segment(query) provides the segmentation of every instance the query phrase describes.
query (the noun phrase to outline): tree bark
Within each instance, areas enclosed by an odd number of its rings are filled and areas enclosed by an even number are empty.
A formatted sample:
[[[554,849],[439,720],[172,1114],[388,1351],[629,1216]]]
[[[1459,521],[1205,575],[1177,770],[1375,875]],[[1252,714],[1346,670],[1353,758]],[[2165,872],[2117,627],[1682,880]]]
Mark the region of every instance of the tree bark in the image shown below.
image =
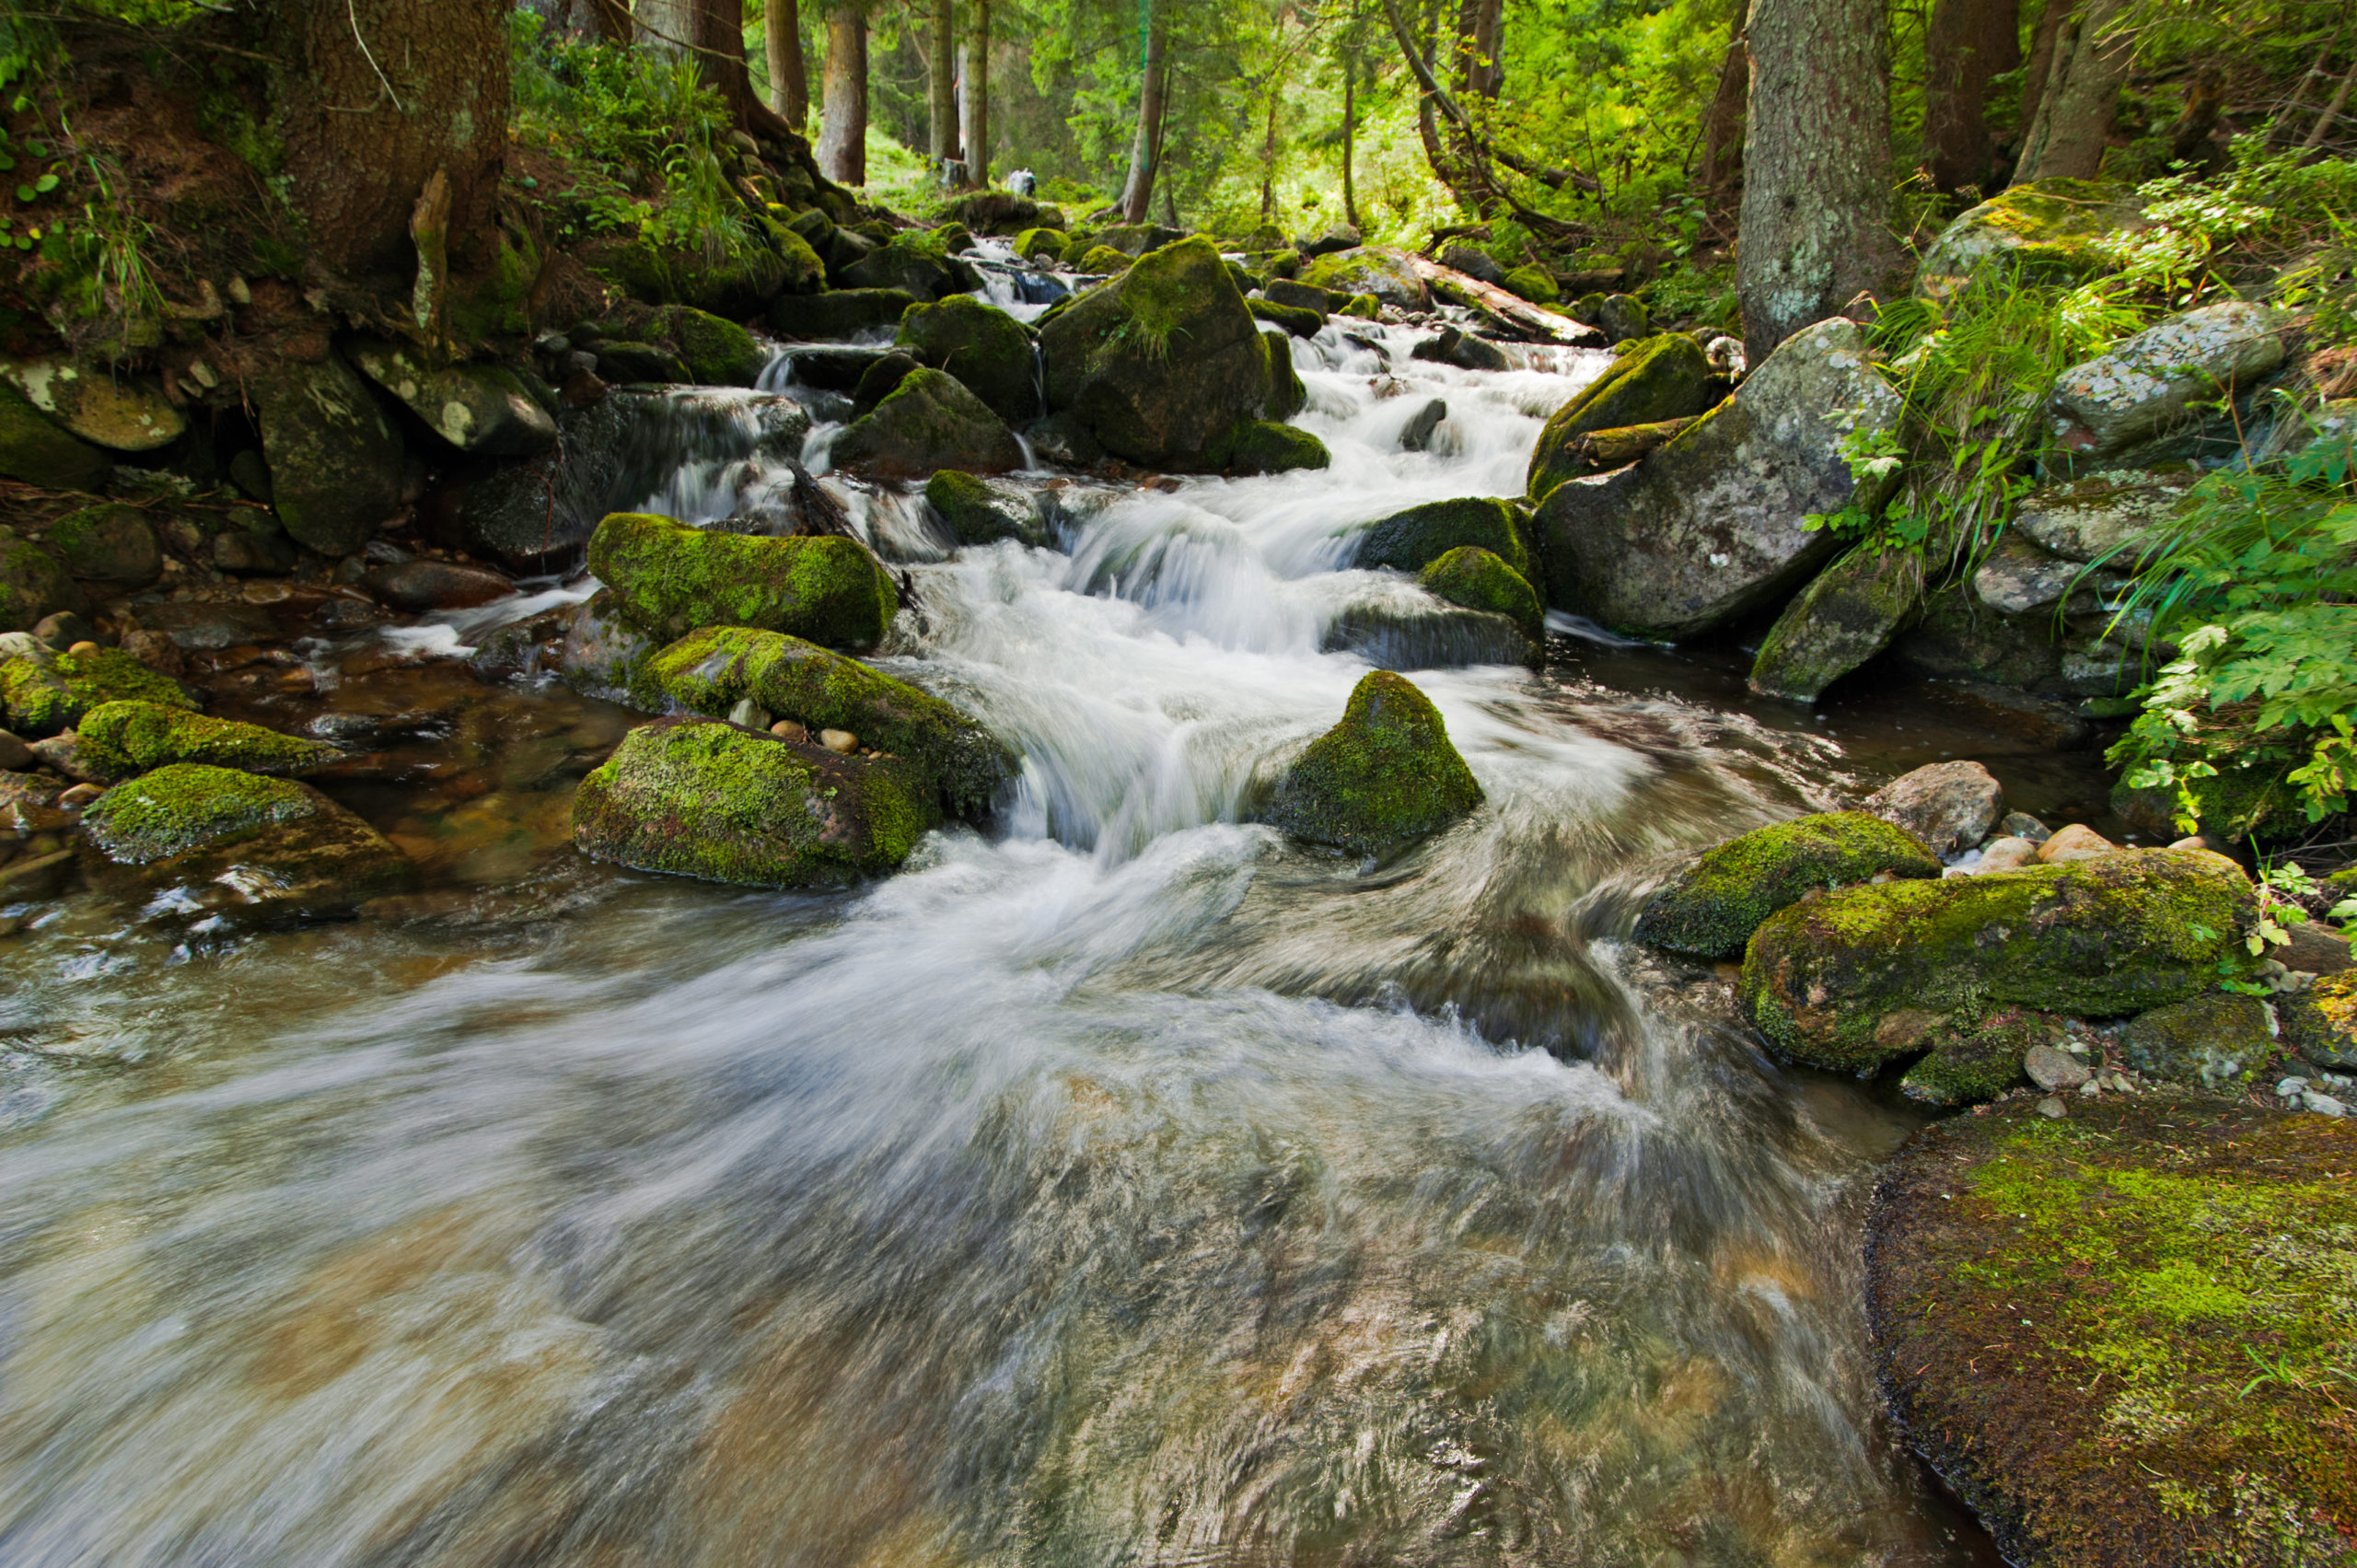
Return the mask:
[[[506,0],[281,0],[262,18],[256,44],[289,65],[280,104],[289,193],[308,220],[313,257],[332,270],[376,284],[409,280],[417,265],[409,224],[415,203],[438,168],[450,184],[451,264],[462,270],[483,259],[506,143],[511,104]]]
[[[1155,177],[1161,117],[1167,87],[1167,29],[1163,0],[1148,0],[1148,21],[1139,111],[1132,155],[1120,203],[1126,223],[1146,222]]]
[[[764,9],[764,41],[772,89],[772,108],[798,133],[806,128],[808,111],[808,85],[800,33],[798,0],[767,0]]]
[[[1732,189],[1740,168],[1744,110],[1749,73],[1748,59],[1745,40],[1746,16],[1738,12],[1723,62],[1714,95],[1704,117],[1701,187],[1708,196],[1722,197]]]
[[[1273,214],[1273,179],[1277,152],[1277,121],[1282,78],[1273,75],[1269,85],[1264,141],[1262,150],[1262,178],[1260,189],[1260,218],[1266,224]]]
[[[988,189],[990,178],[990,52],[992,35],[992,0],[972,0],[974,24],[965,39],[960,77],[963,84],[961,139],[967,166],[968,188],[978,190]]]
[[[2017,181],[2062,178],[2092,179],[2099,172],[2120,89],[2127,78],[2133,51],[2131,40],[2105,38],[2106,29],[2125,11],[2128,0],[2084,0],[2059,35],[2036,120],[2026,140],[2016,169]]]
[[[1753,0],[1747,29],[1750,75],[1746,131],[1746,182],[1741,210],[1737,283],[1748,362],[1757,366],[1789,333],[1829,316],[1859,290],[1883,288],[1894,268],[1896,248],[1886,226],[1891,177],[1888,17],[1883,0]]]
[[[932,0],[926,53],[928,94],[928,155],[937,174],[946,162],[957,157],[958,121],[955,75],[956,43],[954,0]]]
[[[695,33],[695,0],[634,0],[634,41],[639,46],[668,53],[683,53]]]
[[[2018,67],[2018,0],[1933,0],[1927,29],[1925,122],[1926,163],[1935,187],[1946,192],[1968,186],[1987,188],[1993,151],[1986,122],[1986,98],[1991,78]]]
[[[1503,75],[1498,52],[1503,0],[1463,0],[1458,10],[1454,52],[1456,58],[1455,85],[1458,94],[1484,99],[1494,99]]]
[[[1353,168],[1355,122],[1354,81],[1356,71],[1355,52],[1347,51],[1342,55],[1343,114],[1341,132],[1341,180],[1345,222],[1354,228],[1360,226],[1355,202]]]
[[[2036,122],[2064,22],[2075,0],[2046,0],[2024,73],[2022,100],[2016,121],[2017,132],[2015,168],[2017,174],[2021,166],[2018,155]]]
[[[837,183],[856,188],[865,184],[865,140],[867,123],[867,22],[858,0],[840,0],[829,13],[829,46],[824,70],[821,134],[816,155],[821,173]]]

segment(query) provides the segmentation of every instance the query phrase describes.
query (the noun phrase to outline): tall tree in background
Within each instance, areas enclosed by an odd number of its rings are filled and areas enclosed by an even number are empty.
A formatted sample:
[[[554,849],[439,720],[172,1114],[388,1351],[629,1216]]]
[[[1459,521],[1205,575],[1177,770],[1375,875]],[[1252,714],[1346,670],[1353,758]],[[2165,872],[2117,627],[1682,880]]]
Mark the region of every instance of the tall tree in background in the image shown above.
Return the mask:
[[[1748,54],[1745,40],[1747,16],[1739,10],[1733,24],[1731,38],[1722,63],[1713,96],[1703,118],[1703,150],[1700,179],[1701,191],[1716,205],[1732,193],[1740,167],[1745,102],[1749,78]]]
[[[665,52],[680,52],[688,47],[695,28],[695,0],[635,0],[633,10],[634,41],[643,47]]]
[[[865,185],[865,139],[867,124],[867,20],[860,0],[837,0],[828,14],[828,50],[824,67],[821,134],[815,153],[821,173],[837,183],[854,187]]]
[[[1356,108],[1354,89],[1357,66],[1357,46],[1353,43],[1345,45],[1341,56],[1343,96],[1341,131],[1341,180],[1345,222],[1354,228],[1361,226],[1355,198],[1353,172]]]
[[[1146,222],[1157,171],[1167,85],[1166,0],[1147,0],[1147,20],[1138,116],[1130,161],[1119,204],[1125,221],[1133,224]]]
[[[1504,79],[1501,43],[1503,0],[1460,0],[1453,49],[1456,64],[1456,87],[1461,102],[1467,99],[1494,100]]]
[[[1891,163],[1888,15],[1884,0],[1753,0],[1746,35],[1750,68],[1736,285],[1747,354],[1756,366],[1791,332],[1830,315],[1859,290],[1883,287],[1895,264],[1895,249],[1887,226]]]
[[[801,38],[797,0],[767,0],[763,12],[766,61],[772,87],[772,108],[798,133],[807,126],[808,110],[808,87]]]
[[[2094,177],[2099,170],[2121,87],[2125,85],[2133,53],[2133,41],[2117,28],[2128,7],[2128,0],[2082,0],[2058,33],[2034,120],[2030,124],[2016,167],[2017,180]],[[2059,7],[2068,0],[2049,0]]]
[[[1989,185],[1993,147],[1985,119],[1990,80],[2020,65],[2018,0],[1933,0],[1927,27],[1924,130],[1927,166],[1935,187],[1945,192]]]
[[[970,0],[973,22],[963,41],[959,75],[960,138],[965,153],[968,188],[979,190],[987,188],[990,181],[990,54],[992,22],[992,0]]]
[[[935,171],[958,156],[958,128],[957,108],[956,60],[957,56],[954,0],[932,0],[925,57],[928,91],[928,157]]]

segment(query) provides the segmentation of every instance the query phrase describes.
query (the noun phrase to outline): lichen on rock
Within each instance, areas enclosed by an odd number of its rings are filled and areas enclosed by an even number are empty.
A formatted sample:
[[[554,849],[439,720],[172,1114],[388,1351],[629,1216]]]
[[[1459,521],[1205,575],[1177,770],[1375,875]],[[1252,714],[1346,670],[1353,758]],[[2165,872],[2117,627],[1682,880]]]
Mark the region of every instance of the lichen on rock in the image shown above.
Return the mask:
[[[1714,847],[1648,900],[1634,929],[1637,941],[1708,958],[1736,958],[1764,921],[1809,892],[1861,883],[1884,873],[1896,877],[1937,878],[1941,863],[1911,833],[1863,811],[1808,815],[1752,830]]]
[[[1378,669],[1361,679],[1339,724],[1310,743],[1279,780],[1262,819],[1298,838],[1358,854],[1380,855],[1445,827],[1481,804],[1483,791],[1448,738],[1443,717],[1419,689],[1399,674]]]
[[[2357,1071],[2357,969],[2321,976],[2305,991],[2279,1002],[2278,1009],[2284,1042],[2318,1065],[2344,1072]]]

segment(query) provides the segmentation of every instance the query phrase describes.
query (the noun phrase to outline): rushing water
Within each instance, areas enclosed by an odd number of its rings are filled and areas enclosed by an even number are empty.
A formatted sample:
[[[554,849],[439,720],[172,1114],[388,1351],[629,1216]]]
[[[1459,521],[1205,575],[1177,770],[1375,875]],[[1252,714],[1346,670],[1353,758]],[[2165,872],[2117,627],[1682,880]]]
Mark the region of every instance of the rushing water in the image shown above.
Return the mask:
[[[0,946],[0,1563],[26,1565],[1424,1563],[1931,1565],[1982,1560],[1882,1428],[1863,1353],[1853,1254],[1864,1186],[1913,1119],[1859,1086],[1780,1070],[1730,1023],[1724,977],[1661,970],[1622,941],[1637,896],[1678,852],[1831,796],[1849,764],[1827,734],[1582,671],[1581,660],[1655,656],[1560,642],[1556,666],[1416,669],[1489,796],[1474,819],[1382,866],[1306,852],[1237,818],[1293,748],[1333,721],[1366,664],[1329,645],[1339,621],[1437,613],[1402,579],[1349,567],[1356,528],[1418,498],[1515,492],[1538,424],[1602,359],[1557,350],[1494,377],[1408,363],[1403,333],[1329,331],[1300,351],[1328,472],[1068,492],[1069,551],[954,550],[910,499],[835,487],[916,590],[884,664],[981,712],[1025,756],[1017,796],[990,832],[942,831],[901,875],[851,894],[766,895],[588,867],[563,844],[570,782],[628,719],[563,691],[487,692],[445,664],[375,669],[291,712],[372,714],[439,782],[342,790],[428,865],[416,916],[189,947],[85,899]],[[784,484],[753,394],[701,394],[712,436],[649,499],[705,520]],[[1434,395],[1449,404],[1427,452],[1400,452],[1399,432]]]

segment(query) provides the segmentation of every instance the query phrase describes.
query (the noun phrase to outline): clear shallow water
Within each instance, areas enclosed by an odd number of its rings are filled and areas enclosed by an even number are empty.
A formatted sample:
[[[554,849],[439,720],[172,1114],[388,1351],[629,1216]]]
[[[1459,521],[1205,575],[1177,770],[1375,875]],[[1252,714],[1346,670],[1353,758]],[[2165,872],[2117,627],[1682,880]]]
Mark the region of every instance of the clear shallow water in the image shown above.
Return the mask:
[[[976,707],[1025,753],[1018,796],[992,833],[942,832],[903,875],[851,895],[762,895],[586,867],[563,844],[573,758],[612,739],[622,715],[562,693],[488,693],[428,666],[347,682],[330,706],[446,714],[411,744],[446,771],[430,789],[344,790],[430,867],[421,920],[324,927],[191,950],[81,901],[0,948],[0,1560],[14,1564],[1965,1563],[1978,1549],[1890,1446],[1866,1377],[1853,1269],[1858,1211],[1873,1167],[1913,1121],[1858,1086],[1778,1070],[1727,1024],[1722,980],[1657,968],[1619,940],[1647,882],[1679,851],[1831,796],[1851,761],[1806,726],[1572,666],[1416,670],[1490,797],[1474,819],[1382,867],[1303,852],[1235,818],[1299,742],[1331,723],[1365,664],[1323,645],[1341,615],[1434,610],[1399,578],[1348,568],[1354,528],[1419,498],[1515,492],[1538,420],[1601,356],[1491,378],[1379,357],[1332,334],[1302,351],[1329,472],[1083,494],[1066,554],[1006,545],[953,554],[904,500],[836,488],[915,590],[885,665]],[[711,518],[778,475],[743,454],[657,494]],[[1398,428],[1433,394],[1451,403],[1436,452],[1399,453]]]

